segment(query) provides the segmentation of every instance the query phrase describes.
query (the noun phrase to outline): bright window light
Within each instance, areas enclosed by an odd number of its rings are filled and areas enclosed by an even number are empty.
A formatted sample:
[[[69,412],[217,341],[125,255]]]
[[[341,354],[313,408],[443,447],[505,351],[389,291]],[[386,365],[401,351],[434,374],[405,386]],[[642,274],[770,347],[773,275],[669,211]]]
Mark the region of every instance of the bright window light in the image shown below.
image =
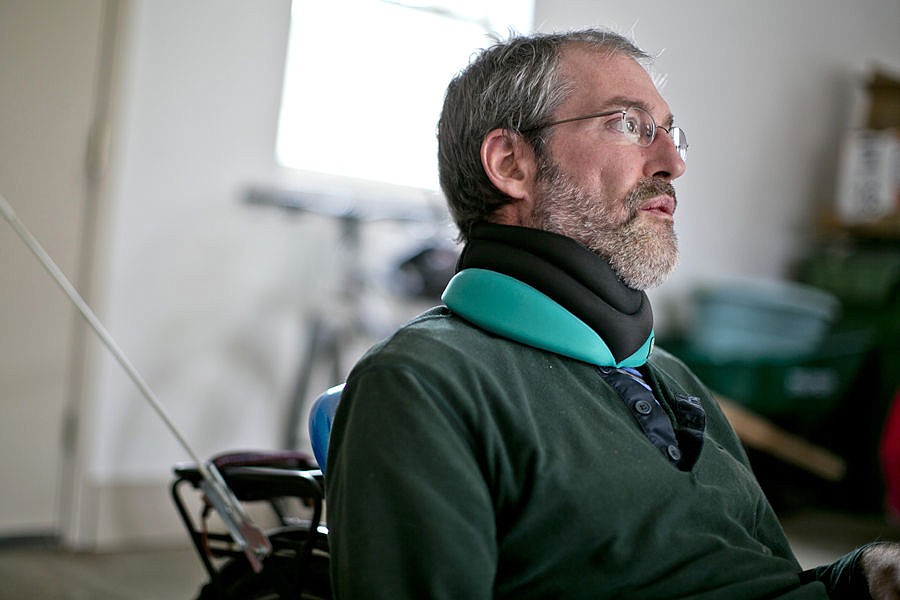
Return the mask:
[[[512,32],[530,31],[534,0],[449,0],[429,2],[410,2],[383,0],[294,0],[276,153],[280,165],[301,170],[433,190],[438,189],[435,129],[447,84],[477,50],[490,45],[495,37],[505,38]]]

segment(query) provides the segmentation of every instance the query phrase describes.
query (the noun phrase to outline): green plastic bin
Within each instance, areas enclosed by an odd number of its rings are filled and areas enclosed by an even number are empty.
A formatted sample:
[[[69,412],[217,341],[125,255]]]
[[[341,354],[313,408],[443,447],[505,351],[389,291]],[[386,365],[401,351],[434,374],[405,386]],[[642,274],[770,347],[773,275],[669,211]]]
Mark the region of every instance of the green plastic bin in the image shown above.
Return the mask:
[[[712,391],[761,415],[771,417],[789,417],[794,420],[812,422],[831,412],[846,395],[870,348],[871,335],[863,330],[829,334],[814,352],[792,357],[715,358],[697,351],[695,347],[679,339],[659,344],[683,360]]]

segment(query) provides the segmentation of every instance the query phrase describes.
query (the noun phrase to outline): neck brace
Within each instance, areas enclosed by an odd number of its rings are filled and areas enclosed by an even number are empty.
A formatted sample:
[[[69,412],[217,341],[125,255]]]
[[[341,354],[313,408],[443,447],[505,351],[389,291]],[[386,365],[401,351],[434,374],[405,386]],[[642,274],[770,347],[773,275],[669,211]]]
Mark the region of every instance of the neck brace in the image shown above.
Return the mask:
[[[637,367],[645,363],[653,348],[652,310],[645,292],[630,289],[621,282],[606,262],[570,238],[534,229],[481,223],[474,228],[460,258],[456,273],[441,298],[454,313],[487,331],[521,343],[600,366]]]

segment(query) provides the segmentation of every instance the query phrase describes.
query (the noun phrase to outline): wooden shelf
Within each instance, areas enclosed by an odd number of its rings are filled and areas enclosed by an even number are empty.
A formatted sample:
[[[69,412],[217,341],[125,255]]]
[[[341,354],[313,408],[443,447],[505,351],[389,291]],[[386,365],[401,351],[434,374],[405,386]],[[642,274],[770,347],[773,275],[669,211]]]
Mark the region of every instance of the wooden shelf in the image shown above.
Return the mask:
[[[900,213],[890,215],[872,223],[858,224],[849,224],[842,222],[835,214],[828,214],[822,219],[820,224],[824,234],[832,236],[839,235],[846,236],[862,240],[883,241],[900,241]]]

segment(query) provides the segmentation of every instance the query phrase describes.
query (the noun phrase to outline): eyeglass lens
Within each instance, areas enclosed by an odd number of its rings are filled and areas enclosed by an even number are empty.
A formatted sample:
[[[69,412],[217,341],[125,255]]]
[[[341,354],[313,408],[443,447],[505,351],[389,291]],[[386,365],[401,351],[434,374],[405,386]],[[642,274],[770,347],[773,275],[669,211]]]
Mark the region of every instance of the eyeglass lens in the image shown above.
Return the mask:
[[[683,130],[678,127],[673,127],[667,130],[657,125],[649,113],[640,108],[632,107],[623,112],[620,128],[622,133],[626,135],[631,142],[641,146],[649,146],[653,141],[659,129],[667,133],[678,151],[681,158],[685,158],[688,145]]]

